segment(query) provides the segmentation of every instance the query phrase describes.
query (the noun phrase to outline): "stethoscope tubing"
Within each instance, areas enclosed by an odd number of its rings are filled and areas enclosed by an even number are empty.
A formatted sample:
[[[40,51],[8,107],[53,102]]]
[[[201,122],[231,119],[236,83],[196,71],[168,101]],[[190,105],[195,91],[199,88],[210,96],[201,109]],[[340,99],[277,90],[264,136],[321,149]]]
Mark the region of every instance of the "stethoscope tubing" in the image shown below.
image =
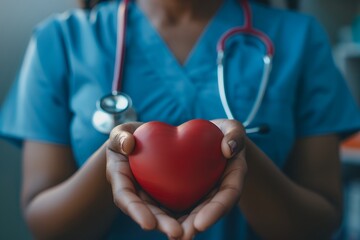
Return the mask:
[[[260,108],[262,102],[268,85],[269,77],[271,71],[272,65],[272,61],[271,56],[267,55],[263,57],[264,67],[262,76],[258,92],[250,112],[245,121],[241,124],[246,128],[251,124]],[[228,119],[235,119],[229,105],[227,98],[226,90],[225,85],[225,77],[224,68],[225,54],[222,52],[218,52],[217,70],[218,78],[218,88],[221,102],[226,115]]]
[[[233,36],[237,34],[242,34],[251,35],[258,38],[264,45],[266,49],[266,53],[263,58],[263,63],[264,63],[262,76],[258,92],[250,112],[244,122],[242,123],[247,133],[250,134],[257,132],[260,130],[263,132],[266,127],[262,126],[249,128],[259,110],[265,94],[268,84],[270,75],[272,68],[272,61],[274,53],[274,46],[271,40],[267,35],[260,31],[254,28],[252,24],[252,17],[251,10],[249,4],[247,0],[240,0],[244,14],[244,25],[240,27],[236,27],[231,29],[224,33],[218,42],[217,47],[217,68],[218,88],[221,102],[225,113],[228,119],[235,119],[228,102],[227,97],[225,85],[225,78],[224,67],[226,58],[225,47],[227,40]]]
[[[118,29],[117,34],[116,55],[114,71],[113,77],[112,88],[112,93],[116,93],[121,91],[122,81],[124,73],[124,67],[126,44],[126,30],[127,22],[128,16],[127,18],[130,0],[123,0],[123,4],[120,4],[118,8]]]
[[[266,53],[263,58],[264,66],[259,89],[253,105],[247,117],[243,123],[244,128],[248,134],[257,133],[264,133],[268,131],[268,127],[264,125],[249,128],[260,108],[262,102],[267,88],[272,67],[272,60],[274,53],[274,47],[270,38],[265,34],[259,30],[255,29],[252,25],[252,14],[248,0],[239,0],[244,12],[244,25],[242,26],[233,28],[224,33],[219,40],[216,47],[217,53],[217,67],[218,87],[221,103],[227,118],[230,119],[235,119],[228,102],[225,86],[225,77],[224,68],[226,57],[225,46],[228,39],[237,34],[242,34],[251,35],[259,39],[264,45],[266,49]],[[118,7],[118,25],[116,51],[116,55],[112,87],[111,97],[122,96],[124,99],[128,99],[129,107],[125,109],[119,109],[119,111],[108,111],[100,107],[94,115],[102,116],[108,119],[112,119],[114,125],[129,121],[137,120],[136,113],[132,107],[131,98],[121,92],[122,82],[124,74],[126,42],[126,37],[127,19],[129,4],[131,0],[124,0]],[[100,125],[97,127],[94,123],[94,127],[98,130],[102,128],[100,132],[105,132],[109,131],[110,127],[107,127],[105,131]],[[128,115],[130,119],[120,120],[124,122],[117,122],[117,119],[123,119],[120,114]],[[93,117],[93,122],[102,122]],[[103,120],[102,125],[108,125]],[[110,115],[116,112],[116,114],[111,117]],[[108,118],[104,114],[109,114]],[[101,100],[106,100],[103,97]]]

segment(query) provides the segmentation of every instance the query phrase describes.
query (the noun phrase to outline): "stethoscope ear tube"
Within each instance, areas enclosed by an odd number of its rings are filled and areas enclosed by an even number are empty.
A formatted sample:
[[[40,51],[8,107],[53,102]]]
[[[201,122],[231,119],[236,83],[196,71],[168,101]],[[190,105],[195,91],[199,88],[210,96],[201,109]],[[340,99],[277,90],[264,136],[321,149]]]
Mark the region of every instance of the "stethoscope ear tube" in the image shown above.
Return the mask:
[[[117,125],[123,123],[137,120],[137,115],[135,111],[132,107],[132,102],[130,97],[120,91],[124,69],[125,43],[125,39],[128,9],[130,0],[124,0],[119,4],[118,13],[118,25],[117,46],[113,82],[112,93],[101,98],[97,103],[97,108],[93,116],[92,121],[94,128],[100,132],[107,134]],[[259,110],[265,94],[268,83],[272,65],[272,58],[274,51],[274,47],[269,37],[265,34],[252,26],[252,19],[250,6],[247,0],[240,0],[240,3],[243,7],[245,19],[243,26],[233,28],[224,33],[218,42],[217,46],[218,54],[217,65],[218,87],[221,103],[228,119],[235,119],[227,100],[225,85],[224,67],[225,55],[225,44],[227,39],[236,34],[244,34],[251,35],[258,38],[263,42],[266,48],[266,53],[263,59],[264,65],[262,77],[258,92],[251,110],[243,124],[248,134],[255,133],[266,133],[269,129],[268,125],[263,125],[249,128]]]
[[[217,63],[217,71],[218,87],[220,99],[224,110],[226,115],[228,119],[235,119],[229,106],[226,93],[225,87],[224,61],[224,57],[225,55],[223,50],[219,50],[218,52]]]
[[[243,124],[245,128],[249,126],[253,121],[255,117],[258,112],[264,97],[267,88],[271,70],[272,66],[272,56],[268,55],[265,55],[263,59],[264,64],[262,77],[257,95],[254,103],[250,113],[249,114],[247,118],[243,123]]]
[[[270,75],[272,66],[272,56],[268,55],[264,55],[263,60],[264,64],[262,77],[257,95],[250,112],[247,117],[243,124],[247,134],[259,133],[263,134],[269,132],[269,127],[266,125],[262,125],[257,127],[249,128],[259,110],[265,94],[269,80]],[[218,87],[220,99],[224,110],[226,115],[228,119],[235,119],[228,102],[225,87],[225,77],[224,68],[225,54],[223,50],[218,50],[217,66],[218,82]]]
[[[269,131],[269,127],[266,125],[262,125],[257,127],[253,127],[249,128],[258,112],[264,97],[267,88],[272,67],[272,58],[274,54],[274,46],[270,38],[266,34],[261,31],[254,28],[252,24],[252,16],[250,6],[247,0],[240,0],[240,4],[242,5],[244,14],[244,25],[237,27],[231,29],[224,33],[218,42],[217,47],[218,56],[217,61],[218,88],[221,102],[226,115],[228,119],[235,119],[235,118],[228,103],[225,87],[225,73],[224,75],[225,49],[226,41],[233,36],[237,34],[244,34],[252,36],[258,38],[264,45],[266,49],[266,53],[263,59],[264,66],[261,80],[258,92],[252,107],[247,117],[244,121],[243,124],[248,134],[257,133],[265,133]]]

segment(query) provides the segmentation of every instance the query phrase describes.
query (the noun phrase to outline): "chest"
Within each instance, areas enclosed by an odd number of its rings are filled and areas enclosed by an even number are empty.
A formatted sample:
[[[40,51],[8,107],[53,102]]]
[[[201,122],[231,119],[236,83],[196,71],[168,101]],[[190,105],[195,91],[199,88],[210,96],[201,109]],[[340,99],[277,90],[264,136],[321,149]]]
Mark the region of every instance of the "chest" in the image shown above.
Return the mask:
[[[183,65],[189,57],[196,44],[199,40],[207,25],[207,21],[203,20],[204,21],[183,21],[179,23],[175,24],[171,24],[165,25],[160,24],[155,27],[172,54],[181,65]]]
[[[177,125],[194,118],[210,119],[225,118],[218,91],[215,53],[203,57],[209,61],[192,60],[194,65],[182,68],[168,55],[168,51],[158,51],[154,54],[143,53],[136,43],[127,49],[129,54],[127,58],[123,86],[122,90],[131,96],[135,108],[141,121],[146,122],[155,120]],[[272,130],[266,135],[255,134],[250,137],[273,159],[281,165],[294,140],[295,119],[293,114],[294,94],[295,88],[290,80],[295,76],[280,74],[280,64],[276,64],[274,68],[266,94],[258,113],[254,119],[253,126],[264,124],[268,124]],[[78,158],[81,163],[106,140],[107,136],[99,133],[93,129],[91,121],[92,115],[96,109],[96,100],[109,92],[111,88],[111,77],[112,67],[104,64],[91,69],[91,71],[77,71],[72,80],[71,91],[71,106],[74,117],[72,123],[72,136]],[[261,64],[251,64],[250,58],[242,55],[240,49],[233,49],[237,54],[228,55],[225,73],[227,96],[231,108],[236,118],[240,121],[245,120],[251,110],[260,84],[262,71]],[[254,54],[254,63],[261,62],[261,56]],[[245,63],[243,59],[248,59]]]
[[[193,118],[213,119],[226,117],[224,110],[221,105],[218,89],[216,59],[216,45],[220,36],[234,24],[224,24],[218,21],[214,22],[209,26],[199,25],[184,29],[181,25],[171,28],[165,28],[161,31],[156,31],[143,16],[138,13],[129,24],[131,28],[128,32],[126,55],[125,73],[123,81],[122,91],[130,95],[140,118],[143,122],[156,120],[178,125]],[[295,84],[300,64],[294,59],[290,60],[277,56],[270,81],[264,100],[254,121],[254,125],[266,123],[270,125],[271,131],[268,135],[254,135],[250,137],[279,165],[283,164],[294,140],[295,122],[294,118]],[[74,114],[72,125],[72,136],[79,165],[106,140],[107,136],[98,133],[93,129],[91,121],[92,115],[96,108],[96,100],[111,91],[111,82],[114,65],[106,63],[103,58],[104,53],[100,49],[98,53],[91,52],[86,58],[94,58],[93,54],[98,54],[95,58],[98,64],[93,67],[82,65],[74,66],[70,87],[71,101],[71,109]],[[244,47],[244,42],[234,38],[234,43],[228,49],[229,53],[227,58],[225,70],[227,95],[232,110],[239,121],[243,121],[249,113],[254,102],[260,83],[262,71],[262,50]],[[115,51],[116,46],[107,46]],[[203,32],[204,27],[209,29]]]

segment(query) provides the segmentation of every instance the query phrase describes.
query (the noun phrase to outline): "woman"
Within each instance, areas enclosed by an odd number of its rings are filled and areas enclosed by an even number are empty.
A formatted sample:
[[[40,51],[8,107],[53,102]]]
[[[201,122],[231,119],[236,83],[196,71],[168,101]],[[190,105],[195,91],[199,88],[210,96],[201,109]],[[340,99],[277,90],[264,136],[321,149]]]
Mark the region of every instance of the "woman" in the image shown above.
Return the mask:
[[[133,132],[141,123],[127,123],[114,128],[110,136],[99,133],[92,126],[91,119],[96,107],[96,100],[110,91],[115,56],[118,1],[101,3],[90,11],[76,10],[50,18],[38,26],[30,44],[18,80],[2,110],[0,133],[23,144],[23,180],[22,197],[24,216],[35,237],[42,239],[97,239],[101,238],[142,239],[174,238],[179,239],[220,239],[264,238],[283,239],[328,239],[340,224],[342,211],[339,148],[340,138],[360,128],[360,114],[331,58],[331,51],[323,30],[312,18],[295,13],[272,9],[257,3],[251,4],[254,25],[266,33],[273,41],[276,49],[273,68],[264,100],[254,121],[255,126],[265,123],[271,128],[269,134],[244,134],[242,123],[250,110],[261,80],[263,50],[256,40],[246,37],[236,37],[228,46],[226,74],[229,103],[237,120],[221,120],[226,116],[219,100],[216,72],[216,45],[219,38],[226,30],[244,23],[244,14],[237,0],[192,1],[140,0],[131,3],[127,20],[126,59],[122,91],[131,96],[141,122],[157,120],[177,125],[195,118],[211,119],[225,134],[222,146],[223,155],[228,159],[227,168],[218,189],[202,203],[195,207],[192,213],[176,218],[152,202],[133,182],[127,159],[134,146]]]

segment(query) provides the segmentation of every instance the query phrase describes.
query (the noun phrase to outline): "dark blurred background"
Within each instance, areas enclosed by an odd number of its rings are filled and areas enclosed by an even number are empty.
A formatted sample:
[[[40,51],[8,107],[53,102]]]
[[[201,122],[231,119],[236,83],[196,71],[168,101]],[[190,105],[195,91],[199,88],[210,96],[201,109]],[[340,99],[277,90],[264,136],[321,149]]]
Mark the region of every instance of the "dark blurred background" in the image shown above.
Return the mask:
[[[271,3],[277,7],[298,7],[298,11],[305,12],[316,16],[325,27],[329,35],[337,62],[347,79],[350,87],[354,95],[360,104],[360,0],[302,0],[298,1],[272,0]],[[34,25],[51,14],[77,7],[79,2],[75,0],[63,0],[59,1],[43,0],[0,0],[0,105],[4,99],[16,75],[21,62]],[[21,165],[19,149],[0,139],[0,239],[31,239],[26,227],[21,217],[19,206],[19,197]],[[339,234],[339,239],[360,239],[360,176],[359,172],[360,160],[360,148],[356,149],[357,143],[349,145],[351,150],[345,149],[343,157],[345,194],[346,198],[344,224]]]

